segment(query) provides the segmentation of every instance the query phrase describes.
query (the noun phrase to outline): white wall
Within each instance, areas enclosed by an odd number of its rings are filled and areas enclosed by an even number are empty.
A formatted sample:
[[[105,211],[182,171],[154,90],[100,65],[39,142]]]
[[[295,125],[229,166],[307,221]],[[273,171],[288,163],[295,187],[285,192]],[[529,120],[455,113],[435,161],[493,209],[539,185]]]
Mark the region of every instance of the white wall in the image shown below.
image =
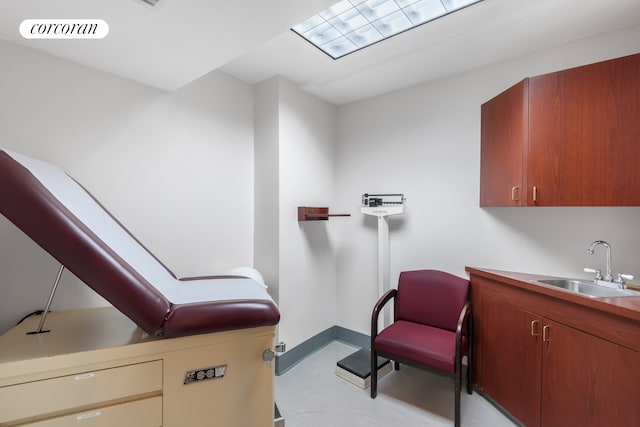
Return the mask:
[[[280,305],[283,317],[278,336],[292,347],[336,324],[336,271],[333,226],[336,220],[303,222],[297,222],[297,206],[328,206],[332,211],[338,207],[334,204],[335,126],[335,107],[308,94],[289,81],[280,78],[280,151],[279,155],[280,169]]]
[[[275,77],[258,85],[256,89],[256,256],[256,264],[259,268],[263,261],[277,262],[277,272],[269,275],[267,282],[275,288],[282,317],[279,328],[279,340],[283,340],[291,348],[336,324],[336,262],[333,227],[335,220],[327,221],[297,222],[297,206],[328,206],[334,211],[335,141],[335,107],[302,91],[294,84],[280,77]],[[275,193],[269,186],[277,185]],[[260,186],[265,194],[257,193]],[[277,224],[272,222],[276,212]],[[268,282],[276,278],[278,283]]]
[[[254,198],[255,204],[254,227],[254,267],[260,271],[269,287],[270,294],[277,303],[279,300],[279,261],[280,257],[279,246],[279,217],[280,213],[279,198],[280,191],[279,168],[280,137],[279,132],[279,79],[273,78],[256,85],[255,90],[254,123]]]
[[[58,164],[91,191],[134,235],[179,276],[219,274],[238,265],[253,265],[253,87],[220,72],[214,72],[171,94],[160,91],[0,40],[0,94],[0,146]],[[2,274],[0,306],[0,333],[29,312],[43,307],[58,268],[56,262],[2,217],[0,221],[0,270]],[[84,307],[106,304],[87,287],[65,273],[53,309]]]
[[[465,266],[473,266],[534,273],[588,277],[582,272],[583,266],[604,267],[604,253],[586,254],[588,243],[601,238],[612,244],[614,271],[640,275],[640,228],[638,224],[640,208],[479,208],[480,105],[524,77],[594,62],[640,51],[640,27],[568,45],[339,108],[336,183],[338,204],[350,205],[354,217],[342,231],[338,240],[337,283],[338,325],[368,334],[371,309],[377,298],[377,226],[375,218],[359,214],[360,195],[364,193],[406,193],[407,213],[390,219],[391,284],[395,286],[400,271],[413,269],[436,268],[466,277]]]

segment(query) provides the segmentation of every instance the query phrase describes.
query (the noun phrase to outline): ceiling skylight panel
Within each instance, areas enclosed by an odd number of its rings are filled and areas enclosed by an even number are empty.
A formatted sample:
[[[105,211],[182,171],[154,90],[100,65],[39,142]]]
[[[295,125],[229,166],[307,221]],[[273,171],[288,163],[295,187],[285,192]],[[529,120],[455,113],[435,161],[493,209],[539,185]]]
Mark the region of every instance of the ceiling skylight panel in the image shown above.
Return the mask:
[[[346,35],[346,37],[350,40],[359,48],[361,48],[369,45],[383,39],[384,35],[379,31],[371,25],[366,25]]]
[[[327,21],[328,21],[332,18],[339,15],[348,10],[353,8],[353,5],[348,1],[342,1],[338,3],[323,11],[318,15]]]
[[[309,31],[309,30],[322,24],[326,22],[320,15],[315,15],[310,18],[294,27],[295,31],[302,35]]]
[[[335,17],[329,20],[329,23],[335,27],[339,31],[345,34],[349,33],[367,25],[369,22],[356,8],[351,8],[346,11]]]
[[[449,12],[457,10],[466,6],[473,3],[477,2],[477,0],[475,1],[463,0],[441,0],[443,5]]]
[[[293,27],[292,30],[335,59],[339,58],[367,46],[475,3],[483,0],[342,0],[324,11]]]
[[[342,36],[320,47],[324,51],[330,55],[335,58],[357,50],[360,47],[356,45],[346,37]]]
[[[387,37],[397,34],[412,27],[413,25],[407,17],[403,11],[399,10],[398,11],[383,17],[376,21],[372,23],[375,28],[383,35]]]
[[[336,39],[342,35],[332,26],[328,23],[324,22],[305,33],[304,36],[315,45],[322,45],[335,39]]]
[[[420,0],[396,0],[396,2],[400,8],[403,8],[408,6],[419,1]]]
[[[414,25],[418,25],[430,21],[447,13],[447,11],[440,0],[419,0],[413,2],[402,9],[404,12]]]
[[[399,10],[397,3],[393,0],[368,0],[363,2],[356,6],[356,9],[366,18],[371,22],[382,18],[390,14]]]

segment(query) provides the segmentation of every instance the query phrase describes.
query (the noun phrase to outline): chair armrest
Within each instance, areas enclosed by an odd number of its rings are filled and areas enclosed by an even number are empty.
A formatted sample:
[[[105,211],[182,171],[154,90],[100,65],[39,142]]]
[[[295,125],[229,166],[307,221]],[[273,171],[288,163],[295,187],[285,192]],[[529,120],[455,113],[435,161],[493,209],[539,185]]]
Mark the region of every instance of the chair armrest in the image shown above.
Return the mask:
[[[462,343],[462,335],[463,329],[465,322],[470,321],[471,311],[471,302],[467,302],[461,311],[458,321],[456,331],[456,354],[460,354]],[[471,325],[467,325],[467,338],[468,342],[467,345],[471,347]]]
[[[389,300],[397,296],[397,289],[390,289],[377,301],[373,309],[371,320],[371,335],[372,343],[378,333],[378,318],[380,313]]]
[[[458,334],[462,332],[462,328],[466,319],[471,313],[471,303],[467,302],[463,307],[460,314],[457,325],[456,334]]]

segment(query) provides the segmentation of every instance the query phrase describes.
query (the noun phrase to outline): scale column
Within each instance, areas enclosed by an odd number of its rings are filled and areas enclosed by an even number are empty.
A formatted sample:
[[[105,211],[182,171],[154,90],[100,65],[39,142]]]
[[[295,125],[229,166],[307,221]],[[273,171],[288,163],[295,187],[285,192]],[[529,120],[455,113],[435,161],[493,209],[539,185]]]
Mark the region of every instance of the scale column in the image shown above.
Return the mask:
[[[388,221],[386,216],[378,216],[378,268],[379,296],[384,295],[390,288],[390,273],[389,228]],[[391,324],[391,317],[390,304],[386,304],[383,309],[382,324],[381,328],[379,324],[379,331]]]

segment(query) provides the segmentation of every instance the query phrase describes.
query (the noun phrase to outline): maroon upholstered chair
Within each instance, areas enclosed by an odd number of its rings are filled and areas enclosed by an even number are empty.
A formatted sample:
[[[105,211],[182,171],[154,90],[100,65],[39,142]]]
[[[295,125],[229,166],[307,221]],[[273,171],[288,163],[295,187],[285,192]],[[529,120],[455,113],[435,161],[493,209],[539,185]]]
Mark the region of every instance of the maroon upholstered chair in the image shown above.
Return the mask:
[[[402,363],[417,367],[453,374],[455,381],[455,426],[460,426],[460,396],[462,377],[462,357],[467,354],[467,393],[472,394],[471,363],[472,352],[471,335],[470,285],[468,280],[441,271],[431,270],[403,271],[399,278],[398,289],[392,289],[383,295],[374,307],[371,323],[371,399],[377,396],[377,379],[376,358],[380,356],[393,360],[395,369]],[[378,317],[384,305],[394,298],[394,322],[378,334]]]

